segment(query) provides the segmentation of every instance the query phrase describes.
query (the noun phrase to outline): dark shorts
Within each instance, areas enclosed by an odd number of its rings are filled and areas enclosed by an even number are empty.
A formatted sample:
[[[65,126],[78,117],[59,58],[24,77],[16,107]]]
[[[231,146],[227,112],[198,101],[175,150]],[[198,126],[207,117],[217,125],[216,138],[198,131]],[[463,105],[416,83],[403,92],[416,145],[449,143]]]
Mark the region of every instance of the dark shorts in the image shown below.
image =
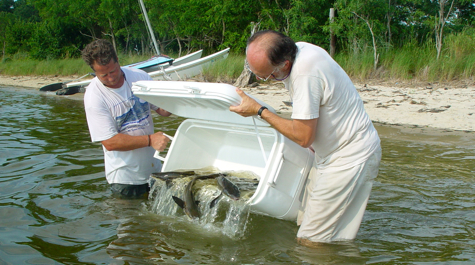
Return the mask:
[[[147,198],[150,188],[148,183],[139,185],[132,185],[126,184],[112,183],[114,184],[110,184],[112,193],[117,196],[119,196],[123,198]]]

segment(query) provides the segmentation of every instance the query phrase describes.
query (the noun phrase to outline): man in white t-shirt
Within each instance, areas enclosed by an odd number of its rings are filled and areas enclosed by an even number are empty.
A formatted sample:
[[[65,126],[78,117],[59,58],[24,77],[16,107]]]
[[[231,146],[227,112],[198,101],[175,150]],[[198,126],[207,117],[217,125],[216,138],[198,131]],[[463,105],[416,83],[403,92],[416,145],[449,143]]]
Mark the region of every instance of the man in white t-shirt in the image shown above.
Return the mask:
[[[104,155],[106,179],[111,186],[112,192],[122,197],[135,198],[144,196],[149,190],[148,180],[151,173],[160,172],[161,168],[161,162],[153,157],[155,150],[163,151],[170,140],[161,132],[154,133],[151,109],[163,116],[170,116],[170,113],[134,96],[131,90],[132,83],[141,80],[151,80],[150,76],[144,71],[130,68],[121,68],[114,47],[109,41],[99,39],[87,45],[82,52],[82,59],[92,68],[96,76],[87,87],[84,100],[87,121],[92,141],[102,143]]]
[[[298,220],[300,226],[297,236],[298,243],[309,246],[314,246],[321,242],[325,242],[354,239],[358,230],[365,210],[372,186],[373,179],[377,176],[381,157],[380,139],[372,123],[364,109],[363,103],[350,79],[343,69],[332,59],[326,51],[315,45],[302,42],[295,43],[292,39],[278,32],[272,31],[260,31],[249,38],[246,53],[247,67],[260,80],[272,79],[282,81],[289,92],[292,100],[293,108],[291,119],[284,119],[269,111],[238,89],[243,102],[238,106],[233,106],[229,109],[243,116],[257,115],[266,121],[282,134],[305,148],[312,148],[315,152],[315,163],[309,175],[305,198],[302,203],[302,210]]]

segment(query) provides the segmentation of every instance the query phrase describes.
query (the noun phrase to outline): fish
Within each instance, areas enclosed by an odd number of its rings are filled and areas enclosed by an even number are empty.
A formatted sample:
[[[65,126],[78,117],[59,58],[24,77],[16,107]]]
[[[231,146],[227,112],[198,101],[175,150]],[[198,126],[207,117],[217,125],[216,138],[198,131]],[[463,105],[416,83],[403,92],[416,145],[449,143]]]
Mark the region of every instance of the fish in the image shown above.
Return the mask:
[[[240,198],[240,189],[232,182],[223,176],[218,176],[220,177],[217,177],[218,186],[221,191],[230,198],[234,200],[239,200]]]
[[[187,177],[194,175],[196,175],[194,171],[171,171],[167,172],[163,172],[153,173],[150,176],[152,181],[153,181],[150,186],[153,186],[155,179],[159,179],[163,181],[165,181],[167,188],[170,188],[174,179],[182,178]]]
[[[232,182],[225,177],[220,175],[217,179],[218,187],[221,191],[220,195],[219,195],[214,199],[212,200],[210,204],[210,208],[212,208],[216,205],[218,201],[222,196],[224,194],[233,200],[239,200],[240,198],[240,189]]]
[[[201,180],[206,179],[217,178],[224,175],[220,173],[216,173],[216,174],[207,175],[195,176],[186,184],[184,192],[184,196],[183,199],[181,199],[175,196],[172,196],[173,199],[178,206],[183,209],[186,215],[191,218],[199,218],[200,214],[198,208],[198,203],[200,202],[195,201],[194,196],[192,190],[192,188],[196,180]]]
[[[169,179],[174,179],[197,174],[193,171],[171,171],[167,172],[152,173],[151,176],[152,177],[157,178],[165,181]]]

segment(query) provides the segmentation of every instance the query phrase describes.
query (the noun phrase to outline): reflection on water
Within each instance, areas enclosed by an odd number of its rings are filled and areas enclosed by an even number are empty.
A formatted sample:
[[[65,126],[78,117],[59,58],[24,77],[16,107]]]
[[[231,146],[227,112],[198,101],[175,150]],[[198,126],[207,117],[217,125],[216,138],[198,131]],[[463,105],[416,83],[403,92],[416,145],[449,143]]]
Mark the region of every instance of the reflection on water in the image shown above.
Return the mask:
[[[418,134],[412,136],[409,132],[402,136],[409,141],[402,141],[397,138],[383,138],[384,148],[384,162],[372,194],[369,208],[365,216],[365,223],[362,225],[376,228],[372,230],[364,229],[360,235],[359,240],[373,249],[388,246],[386,250],[381,252],[375,260],[400,262],[411,261],[425,262],[432,261],[473,261],[475,257],[475,249],[469,247],[475,243],[474,231],[475,225],[475,204],[473,192],[475,187],[475,169],[474,162],[475,147],[472,143],[474,134],[458,133],[433,134],[429,131],[426,136]]]
[[[240,237],[228,236],[217,228],[197,225],[184,216],[162,216],[151,211],[147,200],[121,200],[111,196],[104,175],[102,151],[100,145],[90,143],[82,101],[42,94],[24,89],[0,88],[1,105],[0,158],[1,167],[0,176],[0,263],[13,264],[89,263],[94,264],[135,264],[176,263],[193,264],[234,262],[238,264],[294,263],[325,264],[408,263],[445,262],[472,264],[475,260],[475,202],[473,198],[475,167],[474,133],[451,133],[418,128],[377,126],[382,139],[383,157],[380,170],[357,238],[354,242],[325,244],[318,249],[310,249],[297,245],[294,240],[298,227],[293,223],[250,213]],[[156,128],[172,136],[182,119],[156,117]]]

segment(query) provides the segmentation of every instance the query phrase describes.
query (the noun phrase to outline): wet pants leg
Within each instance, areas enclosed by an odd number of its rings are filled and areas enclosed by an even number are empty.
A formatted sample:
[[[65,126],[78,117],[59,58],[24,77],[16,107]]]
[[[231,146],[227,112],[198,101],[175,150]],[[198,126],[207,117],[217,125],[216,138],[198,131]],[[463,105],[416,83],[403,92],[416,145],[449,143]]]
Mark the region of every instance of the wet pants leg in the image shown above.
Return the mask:
[[[111,190],[114,195],[124,198],[138,198],[145,197],[148,193],[150,191],[150,187],[148,183],[140,185],[132,185],[126,184],[112,183],[111,186]]]
[[[379,149],[365,162],[352,168],[341,170],[336,169],[326,170],[313,170],[311,173],[307,196],[301,224],[298,232],[297,237],[301,239],[306,239],[313,242],[326,242],[342,240],[350,240],[355,238],[362,220],[372,187],[373,180],[378,174],[381,157],[381,149]]]

